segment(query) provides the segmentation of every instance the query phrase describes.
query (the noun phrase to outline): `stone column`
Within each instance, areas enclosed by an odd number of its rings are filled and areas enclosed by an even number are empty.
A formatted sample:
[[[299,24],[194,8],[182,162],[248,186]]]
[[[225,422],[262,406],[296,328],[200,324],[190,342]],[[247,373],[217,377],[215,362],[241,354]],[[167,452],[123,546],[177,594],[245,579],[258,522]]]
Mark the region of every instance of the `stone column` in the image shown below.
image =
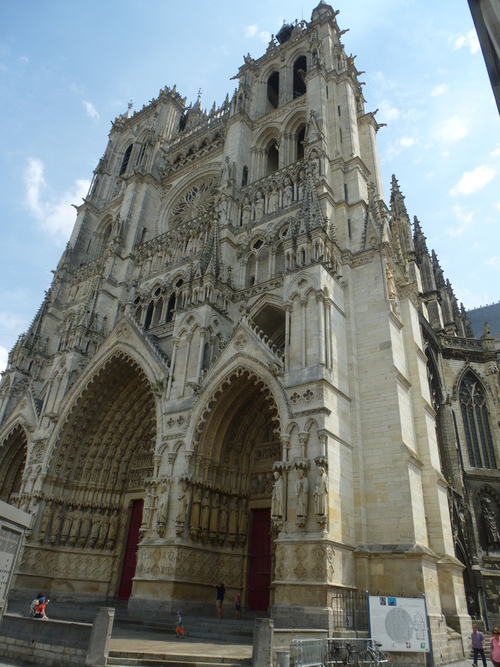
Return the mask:
[[[331,301],[327,299],[325,303],[326,309],[325,321],[326,323],[326,364],[327,368],[332,369],[332,360],[333,354],[332,345],[331,322]]]
[[[167,399],[171,398],[170,397],[171,389],[175,367],[177,352],[179,341],[178,337],[173,340],[173,350],[169,376],[168,380],[167,393]]]
[[[191,344],[193,336],[192,332],[186,335],[187,341],[187,345],[185,361],[184,370],[183,380],[180,395],[184,396],[185,389],[189,362]]]
[[[301,298],[302,316],[302,333],[301,337],[302,345],[302,367],[305,368],[307,367],[306,350],[307,350],[306,343],[307,343],[306,338],[306,315],[307,297]]]
[[[288,371],[290,370],[290,323],[292,308],[292,304],[289,303],[285,305],[285,370]]]
[[[207,330],[203,328],[200,331],[200,341],[198,359],[197,375],[196,376],[198,384],[201,378],[201,373],[204,355],[205,345],[205,338]]]
[[[325,365],[325,354],[324,311],[324,296],[323,292],[319,291],[316,294],[316,299],[318,306],[318,361],[319,365]]]

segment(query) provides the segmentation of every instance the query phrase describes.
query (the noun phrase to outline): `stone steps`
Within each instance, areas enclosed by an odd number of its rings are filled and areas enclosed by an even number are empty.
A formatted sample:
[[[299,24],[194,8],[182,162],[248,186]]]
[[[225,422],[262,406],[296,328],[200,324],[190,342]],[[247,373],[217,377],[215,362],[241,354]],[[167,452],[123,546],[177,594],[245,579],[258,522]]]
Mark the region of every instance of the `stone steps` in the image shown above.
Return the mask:
[[[209,619],[205,617],[198,617],[184,616],[184,632],[186,637],[231,643],[251,645],[253,641],[253,620],[217,619]],[[163,636],[173,636],[175,617],[152,620],[143,620],[132,618],[116,618],[115,627],[123,631],[136,629],[145,632],[159,634]]]
[[[178,665],[181,667],[248,667],[251,663],[251,659],[219,656],[198,656],[177,654],[159,653],[150,653],[126,651],[110,651],[106,664],[110,666],[123,667],[149,666],[153,667],[168,666],[172,667]],[[183,642],[180,638],[179,642]]]

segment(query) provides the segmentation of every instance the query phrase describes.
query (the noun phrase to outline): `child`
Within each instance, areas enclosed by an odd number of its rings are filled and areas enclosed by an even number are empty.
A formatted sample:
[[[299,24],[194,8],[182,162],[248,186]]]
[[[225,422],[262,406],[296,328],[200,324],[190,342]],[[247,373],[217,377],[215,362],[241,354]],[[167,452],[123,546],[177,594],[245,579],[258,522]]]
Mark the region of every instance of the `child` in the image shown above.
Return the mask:
[[[35,607],[35,613],[34,617],[37,618],[48,619],[47,615],[46,617],[45,609],[49,601],[50,600],[46,600],[46,598],[42,596],[43,597],[39,598],[38,603]]]
[[[31,602],[30,609],[29,613],[30,617],[35,617],[35,611],[37,604],[38,606],[39,601],[43,596],[40,592],[35,599]]]
[[[177,620],[175,624],[176,628],[176,638],[180,637],[184,638],[183,622],[182,618],[181,613],[179,610],[177,613]]]
[[[236,614],[235,618],[240,620],[241,599],[241,597],[240,593],[237,593],[235,600],[235,606]]]

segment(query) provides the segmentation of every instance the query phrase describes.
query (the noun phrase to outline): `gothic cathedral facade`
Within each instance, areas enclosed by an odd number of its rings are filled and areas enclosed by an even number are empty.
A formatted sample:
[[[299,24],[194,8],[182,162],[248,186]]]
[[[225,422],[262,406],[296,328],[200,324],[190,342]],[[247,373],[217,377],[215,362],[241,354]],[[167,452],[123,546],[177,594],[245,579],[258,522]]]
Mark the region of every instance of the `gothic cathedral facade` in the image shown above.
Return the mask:
[[[413,230],[397,180],[393,177],[389,202],[385,204],[377,144],[378,121],[366,105],[353,58],[346,55],[333,9],[321,1],[308,21],[283,26],[260,59],[245,57],[234,96],[208,112],[168,87],[139,111],[118,116],[50,288],[28,331],[15,344],[0,386],[0,498],[31,512],[33,518],[16,581],[17,590],[46,590],[83,599],[127,599],[130,610],[207,609],[213,605],[213,584],[222,579],[230,595],[241,591],[244,606],[269,611],[277,625],[335,628],[331,604],[336,595],[355,590],[387,595],[426,596],[435,650],[450,656],[448,625],[465,638],[473,618],[500,620],[500,487],[499,370],[491,336],[476,339],[415,218]]]

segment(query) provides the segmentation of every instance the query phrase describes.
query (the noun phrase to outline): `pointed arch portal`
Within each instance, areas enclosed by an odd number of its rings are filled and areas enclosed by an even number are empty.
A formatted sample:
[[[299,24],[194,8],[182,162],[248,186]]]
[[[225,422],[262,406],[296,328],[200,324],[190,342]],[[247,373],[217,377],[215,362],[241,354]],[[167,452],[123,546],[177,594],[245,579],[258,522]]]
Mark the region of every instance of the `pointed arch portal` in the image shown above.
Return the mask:
[[[200,489],[219,496],[216,502],[229,506],[228,532],[218,536],[222,559],[224,550],[239,551],[240,566],[234,569],[240,573],[240,581],[229,581],[230,585],[243,591],[243,603],[256,610],[266,610],[269,604],[273,555],[270,532],[270,512],[274,462],[281,459],[278,410],[273,394],[260,376],[249,369],[240,367],[232,372],[220,385],[209,400],[199,422],[195,442],[193,468],[193,495]],[[202,520],[200,531],[193,530],[193,509],[190,524],[190,538],[200,541],[207,539],[203,532]],[[239,523],[231,522],[231,510],[239,507]],[[241,513],[248,508],[249,516],[242,526]]]
[[[144,496],[145,478],[152,474],[156,424],[155,402],[149,381],[137,362],[120,352],[111,358],[92,378],[76,400],[60,430],[45,479],[36,528],[25,550],[18,586],[38,587],[37,581],[42,575],[52,590],[79,592],[109,596],[117,594],[133,503]]]

